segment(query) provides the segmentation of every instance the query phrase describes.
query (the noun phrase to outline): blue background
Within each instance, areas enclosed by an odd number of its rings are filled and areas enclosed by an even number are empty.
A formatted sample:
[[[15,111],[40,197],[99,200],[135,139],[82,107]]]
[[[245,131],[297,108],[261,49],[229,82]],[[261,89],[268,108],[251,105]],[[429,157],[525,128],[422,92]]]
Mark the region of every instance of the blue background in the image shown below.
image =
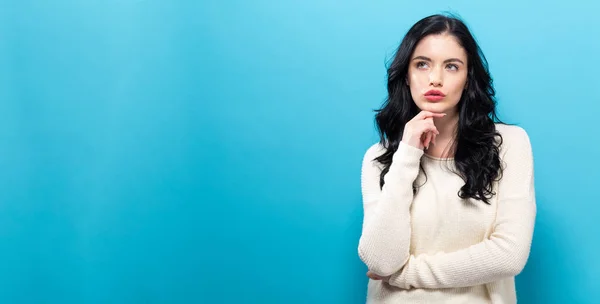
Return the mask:
[[[501,118],[528,130],[535,153],[538,218],[531,257],[525,270],[516,280],[521,303],[593,303],[600,298],[600,250],[597,223],[600,212],[598,193],[600,143],[596,140],[599,105],[600,31],[599,4],[588,1],[525,2],[419,1],[221,1],[97,0],[15,1],[0,1],[0,273],[0,303],[364,303],[367,279],[356,250],[361,224],[360,166],[365,149],[377,140],[372,112],[385,98],[385,64],[412,23],[427,15],[447,10],[458,13],[468,22],[488,58],[497,89]]]

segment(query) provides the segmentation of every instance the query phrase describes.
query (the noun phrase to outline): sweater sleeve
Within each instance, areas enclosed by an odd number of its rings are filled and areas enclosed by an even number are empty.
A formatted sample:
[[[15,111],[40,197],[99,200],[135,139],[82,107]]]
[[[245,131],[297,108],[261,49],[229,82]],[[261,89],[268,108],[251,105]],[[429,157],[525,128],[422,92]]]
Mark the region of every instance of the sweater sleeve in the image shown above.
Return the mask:
[[[489,283],[503,278],[515,276],[521,272],[527,262],[533,235],[536,212],[536,207],[534,185],[533,156],[528,135],[522,128],[514,128],[515,132],[508,135],[515,136],[509,141],[505,141],[504,155],[503,159],[506,166],[498,184],[497,214],[492,233],[488,239],[464,249],[448,253],[442,252],[435,254],[423,254],[416,256],[411,256],[403,269],[389,277],[389,284],[406,289],[415,288],[433,289],[438,288],[452,288],[465,287]]]
[[[400,270],[408,259],[409,255],[411,233],[410,218],[410,207],[413,197],[413,183],[418,176],[420,160],[424,151],[401,142],[398,149],[393,156],[389,171],[384,178],[384,186],[380,187],[381,164],[373,160],[383,153],[384,149],[379,143],[368,149],[364,156],[361,173],[361,185],[363,200],[363,209],[364,213],[362,231],[358,246],[358,252],[361,259],[368,267],[368,269],[379,275],[388,276]]]

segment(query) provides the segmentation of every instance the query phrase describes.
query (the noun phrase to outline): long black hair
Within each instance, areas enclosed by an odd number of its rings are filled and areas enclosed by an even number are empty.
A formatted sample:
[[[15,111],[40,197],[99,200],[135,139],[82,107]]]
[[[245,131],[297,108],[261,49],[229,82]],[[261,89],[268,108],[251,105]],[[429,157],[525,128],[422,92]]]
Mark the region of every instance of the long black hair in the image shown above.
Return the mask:
[[[380,179],[380,186],[383,187],[385,175],[389,170],[394,152],[398,149],[406,123],[412,119],[420,110],[414,102],[409,88],[406,84],[410,59],[418,42],[428,35],[446,33],[454,36],[465,50],[468,60],[468,73],[466,87],[458,104],[458,123],[453,143],[455,171],[465,182],[457,194],[461,199],[472,198],[489,204],[489,199],[494,195],[493,183],[501,174],[500,147],[503,139],[496,129],[495,123],[500,122],[497,116],[495,94],[486,58],[466,25],[457,17],[437,14],[422,19],[412,26],[403,39],[387,71],[387,85],[388,95],[382,107],[376,111],[375,119],[380,138],[380,143],[386,148],[386,152],[375,159],[384,166]]]

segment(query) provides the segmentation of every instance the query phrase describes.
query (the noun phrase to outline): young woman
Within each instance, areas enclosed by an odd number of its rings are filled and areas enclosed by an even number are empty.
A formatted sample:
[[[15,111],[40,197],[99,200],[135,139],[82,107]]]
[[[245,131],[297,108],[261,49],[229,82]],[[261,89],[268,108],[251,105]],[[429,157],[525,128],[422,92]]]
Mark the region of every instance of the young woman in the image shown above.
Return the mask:
[[[465,24],[455,17],[434,15],[418,21],[405,36],[388,71],[388,97],[382,108],[377,111],[376,120],[381,140],[365,152],[362,168],[361,179],[364,213],[364,219],[358,250],[360,258],[368,267],[369,278],[367,303],[516,303],[514,277],[522,271],[528,259],[533,234],[536,211],[532,149],[527,133],[520,127],[500,123],[496,117],[494,91],[485,58]]]

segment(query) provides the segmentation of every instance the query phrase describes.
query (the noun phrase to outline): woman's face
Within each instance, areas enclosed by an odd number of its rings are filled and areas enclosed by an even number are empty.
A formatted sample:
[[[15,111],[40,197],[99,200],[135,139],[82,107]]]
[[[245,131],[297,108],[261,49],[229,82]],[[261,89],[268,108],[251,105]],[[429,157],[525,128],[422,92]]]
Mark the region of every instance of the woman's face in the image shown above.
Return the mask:
[[[453,115],[457,114],[457,105],[465,88],[467,77],[467,56],[465,51],[454,36],[446,34],[439,34],[426,36],[417,45],[411,57],[408,71],[407,80],[411,93],[413,99],[417,106],[422,110],[438,113],[445,113],[449,115]]]

